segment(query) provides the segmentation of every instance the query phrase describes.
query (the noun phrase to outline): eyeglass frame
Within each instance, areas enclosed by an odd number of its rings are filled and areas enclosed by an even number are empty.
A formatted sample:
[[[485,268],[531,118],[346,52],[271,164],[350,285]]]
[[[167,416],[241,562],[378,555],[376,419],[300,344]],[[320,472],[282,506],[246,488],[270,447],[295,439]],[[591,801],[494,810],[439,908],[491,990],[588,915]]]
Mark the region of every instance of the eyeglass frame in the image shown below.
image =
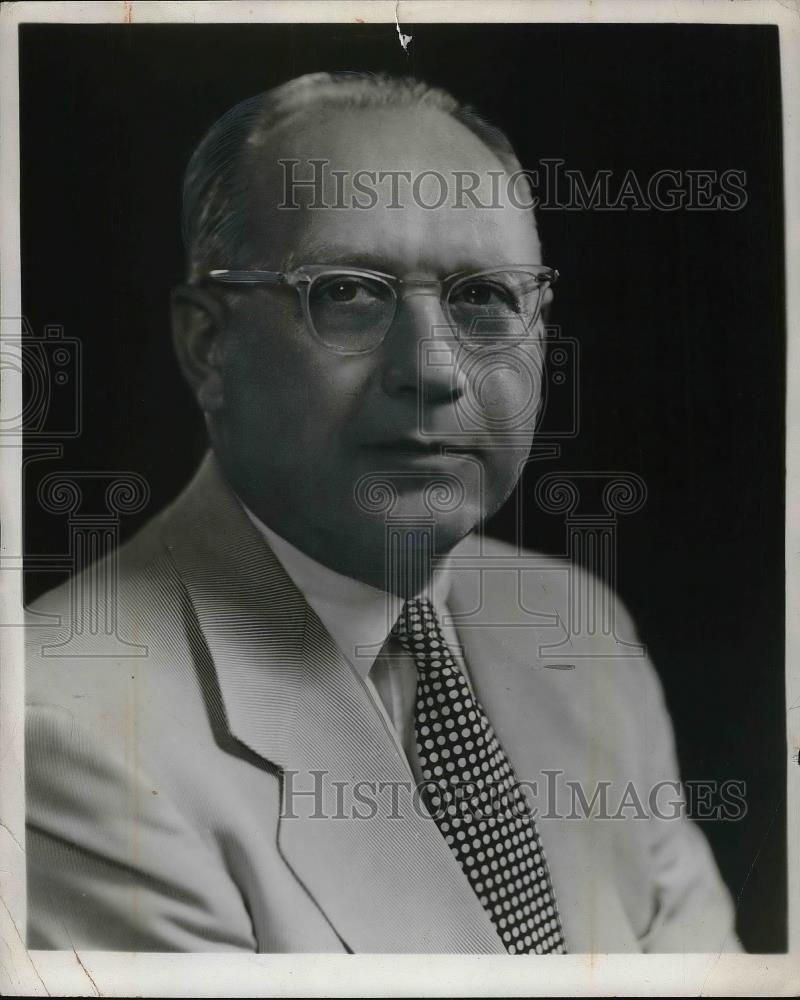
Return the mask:
[[[448,300],[451,290],[461,282],[502,271],[520,271],[536,277],[540,289],[535,314],[529,325],[533,325],[541,314],[545,293],[560,277],[559,270],[545,265],[517,264],[505,264],[475,272],[467,271],[456,272],[442,279],[404,279],[392,274],[363,268],[321,264],[304,264],[290,271],[215,269],[207,272],[206,279],[226,285],[292,287],[298,292],[306,324],[315,339],[332,352],[349,356],[363,355],[377,349],[384,341],[395,320],[400,299],[399,286],[439,286],[439,300],[444,313],[450,320]],[[394,311],[380,339],[368,348],[356,351],[331,345],[324,340],[314,324],[309,303],[311,289],[316,281],[328,274],[373,278],[388,286],[393,296]],[[458,324],[452,323],[452,327],[458,330]]]

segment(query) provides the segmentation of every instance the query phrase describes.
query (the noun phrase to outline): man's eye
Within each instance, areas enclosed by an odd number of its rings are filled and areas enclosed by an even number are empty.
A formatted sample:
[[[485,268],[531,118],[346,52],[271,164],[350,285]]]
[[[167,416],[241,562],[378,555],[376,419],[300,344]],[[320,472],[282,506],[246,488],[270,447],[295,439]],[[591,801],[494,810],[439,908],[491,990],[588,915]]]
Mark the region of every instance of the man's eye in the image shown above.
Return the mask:
[[[324,290],[331,301],[342,302],[350,302],[354,300],[358,293],[358,285],[352,281],[337,281],[329,284]]]
[[[368,304],[380,297],[380,288],[371,282],[352,278],[336,278],[320,282],[314,292],[314,296],[317,300],[326,302],[330,304]]]
[[[482,307],[497,305],[502,305],[506,307],[513,305],[513,297],[507,290],[488,282],[474,282],[460,288],[453,297],[456,302],[467,306]]]

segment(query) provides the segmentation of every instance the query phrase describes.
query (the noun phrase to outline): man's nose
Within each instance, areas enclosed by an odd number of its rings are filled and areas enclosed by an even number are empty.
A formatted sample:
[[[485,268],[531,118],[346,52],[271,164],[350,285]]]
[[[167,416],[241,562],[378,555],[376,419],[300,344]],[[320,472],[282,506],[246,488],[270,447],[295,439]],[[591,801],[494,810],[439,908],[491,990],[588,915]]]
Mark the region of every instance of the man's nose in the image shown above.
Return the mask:
[[[454,402],[464,394],[466,386],[459,362],[458,343],[442,307],[438,286],[419,283],[405,289],[400,293],[395,318],[384,342],[383,386],[389,396],[412,395],[416,398],[422,397],[428,405]]]

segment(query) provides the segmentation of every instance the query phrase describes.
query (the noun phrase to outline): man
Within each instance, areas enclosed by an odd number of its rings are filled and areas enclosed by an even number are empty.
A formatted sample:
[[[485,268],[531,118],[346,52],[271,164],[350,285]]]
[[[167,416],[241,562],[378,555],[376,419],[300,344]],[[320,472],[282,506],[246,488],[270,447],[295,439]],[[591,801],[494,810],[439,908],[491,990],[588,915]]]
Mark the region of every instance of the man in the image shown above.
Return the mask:
[[[56,628],[31,627],[28,730],[30,947],[154,950],[549,953],[736,949],[732,907],[701,832],[677,809],[663,809],[652,790],[677,796],[677,770],[670,726],[655,672],[644,656],[631,656],[632,626],[620,608],[615,636],[565,633],[570,595],[587,587],[581,570],[481,537],[480,526],[511,494],[530,450],[541,393],[542,310],[557,274],[543,264],[533,214],[519,208],[516,158],[504,136],[445,94],[418,83],[354,74],[315,74],[245,102],[220,119],[196,150],[187,172],[183,199],[189,282],[173,296],[174,337],[180,363],[206,418],[211,449],[188,489],[118,554],[117,636],[142,655],[122,656],[105,634],[75,628],[75,594],[101,601],[97,572],[45,596],[34,611],[58,616]],[[590,799],[601,786],[619,793],[631,787],[647,811],[615,809],[611,818],[558,806],[556,782]],[[438,177],[475,178],[474,197],[440,204]],[[571,670],[550,670],[546,649],[570,643]],[[320,164],[336,182],[335,204],[312,182]],[[382,177],[410,180],[410,186],[364,185]]]

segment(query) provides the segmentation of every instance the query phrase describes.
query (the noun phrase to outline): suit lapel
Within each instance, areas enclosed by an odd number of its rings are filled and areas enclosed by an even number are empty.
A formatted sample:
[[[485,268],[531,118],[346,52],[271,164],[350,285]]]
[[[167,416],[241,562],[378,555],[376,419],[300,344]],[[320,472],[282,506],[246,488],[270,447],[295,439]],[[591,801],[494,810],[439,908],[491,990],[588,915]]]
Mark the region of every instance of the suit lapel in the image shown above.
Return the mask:
[[[370,695],[227,487],[212,456],[207,457],[193,482],[165,516],[164,540],[186,587],[214,663],[229,730],[237,740],[284,773],[284,811],[279,830],[279,850],[349,949],[355,952],[504,952],[501,941],[440,833],[412,795],[413,778]]]

